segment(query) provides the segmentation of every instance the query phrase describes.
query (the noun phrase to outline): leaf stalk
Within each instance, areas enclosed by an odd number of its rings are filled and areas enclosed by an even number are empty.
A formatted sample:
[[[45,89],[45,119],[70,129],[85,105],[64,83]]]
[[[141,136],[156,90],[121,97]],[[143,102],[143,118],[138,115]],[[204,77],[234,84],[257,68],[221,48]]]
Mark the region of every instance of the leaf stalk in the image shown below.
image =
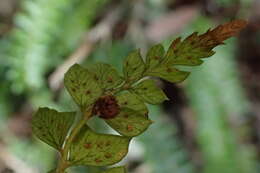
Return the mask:
[[[72,143],[75,138],[81,129],[86,123],[88,121],[92,114],[92,109],[90,109],[86,111],[82,111],[83,116],[82,118],[75,126],[72,130],[70,134],[66,140],[65,141],[63,148],[60,153],[61,153],[61,156],[56,173],[64,173],[66,169],[70,166],[69,160],[69,150]]]

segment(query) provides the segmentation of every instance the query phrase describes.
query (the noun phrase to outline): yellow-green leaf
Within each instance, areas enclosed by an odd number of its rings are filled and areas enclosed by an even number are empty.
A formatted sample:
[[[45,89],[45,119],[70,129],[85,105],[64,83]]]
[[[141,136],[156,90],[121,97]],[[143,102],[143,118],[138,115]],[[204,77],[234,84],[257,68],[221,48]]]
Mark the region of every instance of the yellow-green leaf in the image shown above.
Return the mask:
[[[146,65],[148,69],[152,69],[159,65],[163,59],[165,52],[163,46],[161,44],[157,44],[150,48],[148,52],[147,51],[146,60]]]
[[[212,56],[214,53],[213,48],[219,45],[223,44],[223,41],[237,34],[240,30],[246,26],[247,22],[243,20],[237,20],[221,25],[212,30],[209,30],[205,33],[200,35],[196,32],[192,34],[188,37],[182,41],[181,38],[178,38],[172,42],[172,44],[163,58],[157,61],[153,60],[153,68],[148,68],[144,76],[154,76],[162,78],[170,82],[180,82],[186,79],[189,74],[190,73],[178,70],[173,66],[180,65],[193,66],[202,64],[204,62],[200,59]],[[151,64],[149,59],[152,58],[148,58],[147,62]]]
[[[103,89],[110,89],[115,87],[121,84],[123,81],[122,76],[121,78],[115,68],[114,69],[111,65],[103,63],[98,63],[93,65],[90,67],[91,73],[92,71],[94,73],[94,77],[98,82]]]
[[[168,51],[167,52],[163,62],[164,64],[179,65],[185,65],[190,66],[199,65],[204,62],[200,59],[203,58],[209,57],[211,56],[215,53],[212,49],[217,46],[223,44],[223,41],[237,34],[240,30],[246,26],[247,22],[243,20],[235,20],[225,24],[217,26],[214,30],[209,30],[205,33],[200,35],[196,32],[192,34],[188,37],[182,41],[181,42],[181,38],[177,38],[177,39],[173,41]]]
[[[32,122],[32,129],[34,134],[40,139],[51,146],[59,150],[61,149],[68,132],[74,120],[75,116],[75,112],[59,112],[55,110],[47,108],[39,108],[39,110],[37,111],[33,117]]]
[[[140,53],[140,49],[137,50],[132,52],[131,52],[124,61],[123,68],[124,75],[126,80],[130,82],[134,82],[140,79],[143,75],[144,69],[145,71],[145,65],[142,58]]]
[[[122,167],[117,167],[111,168],[107,170],[102,172],[103,173],[126,173],[126,171],[125,167],[121,166]]]
[[[127,91],[120,93],[117,95],[116,94],[116,98],[120,107],[128,108],[140,113],[141,114],[145,115],[148,114],[148,110],[146,105],[145,105],[143,101],[142,101],[135,95]]]
[[[68,71],[65,75],[64,80],[64,82],[65,86],[70,94],[74,100],[81,108],[85,108],[92,104],[101,96],[102,92],[102,90],[98,83],[94,78],[94,75],[88,70],[84,68],[77,64],[74,64]]]
[[[84,126],[76,137],[71,146],[70,151],[70,162],[74,165],[78,165],[101,166],[105,166],[114,164],[120,161],[125,157],[128,152],[128,149],[131,138],[116,135],[102,134],[96,133],[89,128],[88,126]]]
[[[152,122],[148,117],[146,114],[141,114],[141,113],[128,108],[121,108],[120,113],[114,118],[105,120],[111,127],[119,133],[124,136],[132,137],[137,136],[144,132],[150,125]]]
[[[170,82],[175,83],[180,82],[184,80],[188,77],[189,73],[190,72],[181,71],[171,66],[161,65],[159,67],[155,68],[147,73],[148,76],[152,76],[159,77]]]
[[[166,100],[168,100],[167,96],[165,94],[161,89],[157,87],[155,81],[150,79],[147,79],[142,81],[135,86],[132,91],[139,97],[144,101],[150,104],[159,104]]]

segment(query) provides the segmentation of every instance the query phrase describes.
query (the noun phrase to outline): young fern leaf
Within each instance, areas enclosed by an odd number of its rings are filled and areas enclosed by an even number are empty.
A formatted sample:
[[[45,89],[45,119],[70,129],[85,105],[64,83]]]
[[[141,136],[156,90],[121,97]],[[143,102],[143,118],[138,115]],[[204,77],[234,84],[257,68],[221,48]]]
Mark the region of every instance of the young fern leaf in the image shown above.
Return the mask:
[[[147,76],[152,76],[161,78],[168,81],[172,83],[176,83],[181,82],[187,78],[190,73],[189,72],[181,71],[172,66],[168,65],[170,64],[164,65],[165,64],[160,64],[160,65],[153,69],[149,69],[146,73]]]
[[[127,108],[123,108],[119,111],[121,112],[114,118],[105,120],[107,123],[109,125],[114,129],[120,134],[124,136],[132,137],[137,136],[144,132],[152,123],[152,121],[148,118],[146,114],[141,114],[140,112]]]
[[[88,70],[84,68],[77,64],[75,64],[70,68],[66,74],[65,73],[64,82],[65,86],[70,94],[74,100],[80,107],[80,108],[85,109],[92,104],[100,97],[102,93],[102,89],[98,83],[95,79],[93,74]]]
[[[61,150],[63,144],[69,130],[74,120],[76,112],[58,112],[55,110],[47,108],[39,108],[39,109],[35,114],[33,117],[32,124],[32,129],[34,134],[40,139],[51,146],[57,149],[57,150]]]
[[[166,100],[168,100],[167,96],[165,94],[161,89],[157,87],[155,81],[150,79],[147,79],[142,81],[132,88],[134,89],[130,90],[133,92],[144,101],[147,103],[152,104],[159,104]]]
[[[150,48],[148,52],[147,51],[146,60],[146,67],[152,69],[158,66],[162,60],[163,57],[165,53],[164,47],[160,44],[157,44]]]
[[[102,173],[126,173],[126,171],[125,167],[113,167],[115,168],[111,168],[105,171],[101,172]]]
[[[70,151],[70,156],[69,160],[74,166],[77,165],[101,166],[105,166],[114,164],[122,160],[128,152],[128,147],[131,140],[131,138],[116,135],[102,134],[96,133],[89,128],[89,127],[85,125],[80,131],[79,133],[73,141]]]
[[[135,82],[141,78],[143,77],[143,73],[145,70],[145,64],[141,56],[140,49],[139,49],[132,52],[128,55],[124,61],[123,68],[123,69],[125,80],[131,83]]]
[[[40,108],[33,118],[33,131],[35,135],[48,144],[60,151],[62,158],[57,169],[51,172],[64,173],[67,167],[77,165],[102,166],[106,166],[114,164],[122,160],[128,152],[128,148],[132,137],[137,136],[144,132],[152,123],[148,116],[148,110],[145,103],[154,104],[158,104],[168,99],[162,90],[158,88],[153,80],[143,78],[149,76],[159,77],[171,82],[182,82],[190,73],[178,70],[175,66],[180,65],[190,66],[199,65],[204,61],[200,59],[208,57],[214,54],[213,48],[223,43],[223,41],[239,32],[247,23],[241,20],[235,20],[235,21],[219,26],[200,35],[194,33],[182,41],[180,38],[173,41],[166,54],[161,44],[153,46],[148,52],[144,63],[139,50],[134,51],[128,55],[123,64],[123,71],[124,77],[121,77],[114,68],[107,64],[99,63],[86,69],[77,64],[73,65],[65,75],[64,80],[65,86],[73,99],[81,108],[82,118],[68,134],[70,128],[75,118],[75,112],[58,112],[54,110],[46,108]],[[122,136],[96,133],[89,128],[86,124],[89,119],[95,115],[99,116],[102,119]],[[102,173],[125,173],[125,169],[121,167],[110,169]],[[68,135],[68,137],[65,143],[63,142]]]
[[[152,122],[148,117],[148,110],[146,106],[142,100],[141,100],[135,95],[127,91],[123,92],[122,92],[115,96],[116,99],[120,108],[119,114],[114,118],[105,120],[108,125],[115,130],[120,134],[125,136],[132,137],[137,136],[144,132],[151,124]]]
[[[202,64],[203,63],[202,58],[206,58],[211,56],[215,53],[212,49],[217,46],[223,44],[224,44],[223,41],[237,34],[240,30],[246,26],[247,22],[243,20],[234,20],[232,22],[217,26],[215,29],[211,30],[210,29],[205,33],[200,35],[196,32],[192,34],[182,41],[181,42],[181,38],[177,38],[177,39],[173,41],[168,51],[167,52],[163,62],[164,64],[179,65],[193,66]]]
[[[177,65],[194,66],[199,65],[203,63],[202,58],[206,58],[211,56],[215,53],[212,49],[217,46],[223,44],[223,41],[237,34],[240,30],[246,26],[247,22],[243,20],[235,20],[231,22],[221,25],[212,30],[209,30],[205,33],[200,35],[196,32],[192,34],[182,41],[181,42],[181,38],[178,38],[172,42],[172,43],[165,55],[163,53],[161,46],[157,45],[157,49],[153,48],[148,53],[147,58],[148,70],[146,71],[146,75],[154,76],[162,78],[170,82],[180,82],[184,80],[190,73],[177,70],[174,66]],[[151,52],[157,52],[157,56],[150,56]]]
[[[141,100],[135,95],[127,91],[123,92],[122,92],[116,95],[116,98],[120,107],[123,108],[128,108],[140,113],[140,114],[147,115],[148,113],[148,109],[144,102]]]
[[[94,79],[97,80],[102,89],[109,89],[114,88],[121,84],[123,81],[123,79],[118,73],[111,65],[103,63],[98,63],[90,66],[90,70],[94,75]]]

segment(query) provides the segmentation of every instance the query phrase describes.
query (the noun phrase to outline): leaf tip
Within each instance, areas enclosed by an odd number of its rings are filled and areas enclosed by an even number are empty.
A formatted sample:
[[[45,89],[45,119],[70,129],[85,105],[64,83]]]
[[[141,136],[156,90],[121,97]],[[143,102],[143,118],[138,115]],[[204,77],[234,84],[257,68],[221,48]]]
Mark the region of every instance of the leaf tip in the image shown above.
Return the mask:
[[[242,29],[243,28],[247,26],[248,25],[248,21],[243,19],[237,19],[235,20],[234,20],[230,23],[232,23],[237,27]]]

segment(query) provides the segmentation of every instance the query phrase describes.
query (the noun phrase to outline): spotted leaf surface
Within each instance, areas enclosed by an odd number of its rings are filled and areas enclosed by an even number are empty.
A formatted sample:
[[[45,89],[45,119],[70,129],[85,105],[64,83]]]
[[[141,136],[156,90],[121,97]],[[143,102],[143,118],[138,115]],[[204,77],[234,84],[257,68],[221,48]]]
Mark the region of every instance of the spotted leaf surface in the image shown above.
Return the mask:
[[[127,91],[128,92],[123,92],[118,94],[116,97],[117,100],[120,107],[123,108],[128,108],[140,113],[140,114],[144,115],[148,114],[148,110],[146,105],[145,105],[143,101],[142,101],[135,95]]]
[[[132,91],[144,101],[150,104],[159,104],[166,100],[168,100],[167,96],[165,94],[161,89],[157,87],[155,81],[150,79],[148,79],[143,81],[142,81],[135,86]]]
[[[125,157],[128,152],[128,148],[131,138],[116,135],[102,134],[96,133],[86,126],[84,126],[74,140],[70,149],[70,161],[71,161],[73,165],[78,165],[101,166],[105,166],[114,164],[120,161]]]
[[[120,112],[116,117],[111,119],[107,119],[106,122],[115,130],[119,133],[124,136],[132,137],[137,136],[144,132],[151,124],[152,122],[148,117],[146,114],[141,114],[141,113],[128,108],[122,108]]]
[[[237,34],[240,30],[246,26],[247,22],[243,20],[235,20],[228,23],[221,25],[217,26],[214,30],[209,30],[205,33],[200,35],[196,32],[192,34],[188,37],[182,41],[181,38],[177,38],[177,39],[173,41],[169,49],[166,54],[164,61],[164,64],[179,65],[183,65],[192,66],[199,65],[203,62],[200,58],[206,58],[211,56],[215,53],[212,49],[217,46],[223,44],[223,41]]]
[[[181,82],[187,78],[190,73],[188,72],[181,71],[171,66],[161,65],[156,68],[153,69],[148,72],[147,73],[148,76],[153,76],[158,77],[173,83]]]
[[[57,149],[61,149],[67,134],[72,124],[75,117],[75,112],[59,112],[55,110],[47,108],[39,108],[39,109],[35,114],[33,117],[32,124],[32,129],[34,134],[40,139],[51,146]]]
[[[125,167],[113,167],[115,168],[111,168],[107,170],[102,172],[103,173],[126,173],[126,171]]]
[[[81,108],[85,108],[92,104],[101,96],[102,92],[102,90],[98,83],[94,78],[94,75],[89,71],[86,69],[77,64],[74,64],[68,71],[65,75],[64,80],[64,82],[65,86],[70,94],[74,100]]]
[[[162,61],[165,53],[165,51],[162,45],[160,44],[158,44],[150,48],[148,52],[147,51],[146,60],[146,65],[148,69],[152,69],[159,65]]]
[[[141,56],[139,48],[138,50],[134,51],[129,54],[125,60],[123,65],[123,69],[124,75],[127,81],[134,82],[137,80],[139,80],[143,75],[143,73],[145,69],[145,65]]]
[[[119,85],[123,82],[122,76],[121,78],[118,73],[111,65],[103,63],[98,63],[90,67],[91,72],[93,72],[95,76],[94,77],[98,82],[103,89],[110,89]]]

